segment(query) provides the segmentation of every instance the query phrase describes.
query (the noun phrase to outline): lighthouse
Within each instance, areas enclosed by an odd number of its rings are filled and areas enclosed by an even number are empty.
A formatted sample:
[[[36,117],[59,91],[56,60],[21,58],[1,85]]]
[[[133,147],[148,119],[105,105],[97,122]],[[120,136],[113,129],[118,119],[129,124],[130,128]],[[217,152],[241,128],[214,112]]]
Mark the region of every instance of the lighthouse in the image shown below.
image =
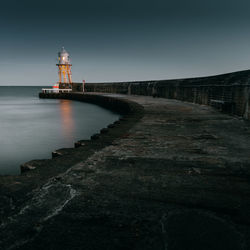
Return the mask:
[[[72,87],[72,78],[71,67],[72,65],[70,61],[69,53],[62,47],[61,51],[58,54],[58,64],[55,64],[58,66],[59,82],[59,88],[62,89],[71,89]]]

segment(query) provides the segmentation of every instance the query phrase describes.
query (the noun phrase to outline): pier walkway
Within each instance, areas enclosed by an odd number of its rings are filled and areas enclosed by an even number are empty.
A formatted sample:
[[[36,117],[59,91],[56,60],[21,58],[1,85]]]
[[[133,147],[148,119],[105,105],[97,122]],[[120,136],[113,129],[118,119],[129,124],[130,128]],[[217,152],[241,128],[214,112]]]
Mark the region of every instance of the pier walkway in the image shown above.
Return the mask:
[[[179,250],[250,249],[250,122],[239,118],[220,113],[210,107],[166,99],[141,96],[130,96],[110,94],[103,95],[129,100],[143,106],[144,112],[140,118],[123,133],[119,130],[119,136],[108,145],[98,146],[98,137],[94,142],[96,146],[87,156],[84,141],[81,147],[70,150],[64,161],[62,156],[56,158],[55,163],[47,161],[38,163],[42,165],[50,164],[67,165],[67,169],[42,181],[40,186],[32,189],[25,196],[17,184],[7,185],[7,180],[1,182],[5,189],[21,193],[24,198],[19,199],[8,218],[2,214],[0,249],[113,249],[148,250],[146,249]],[[104,132],[109,133],[123,128],[129,120],[129,116]],[[22,177],[28,181],[31,177],[29,172]],[[20,177],[17,181],[24,185]],[[69,160],[70,155],[77,154]]]

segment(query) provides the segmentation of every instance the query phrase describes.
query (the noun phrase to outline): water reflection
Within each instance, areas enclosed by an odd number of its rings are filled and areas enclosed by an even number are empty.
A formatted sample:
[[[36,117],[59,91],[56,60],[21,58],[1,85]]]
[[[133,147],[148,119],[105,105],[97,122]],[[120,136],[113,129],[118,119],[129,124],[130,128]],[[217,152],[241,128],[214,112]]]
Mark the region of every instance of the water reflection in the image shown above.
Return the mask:
[[[70,100],[60,100],[60,104],[61,120],[61,125],[63,134],[68,140],[72,140],[74,136],[74,131],[75,127],[72,110],[72,101]]]
[[[20,174],[20,165],[33,159],[46,159],[51,157],[51,152],[57,149],[62,148],[73,147],[74,142],[81,139],[89,139],[91,135],[95,134],[102,128],[118,119],[120,116],[95,105],[68,100],[48,99],[38,99],[38,93],[42,87],[0,87],[0,137],[1,141],[0,154],[0,175],[5,174]]]

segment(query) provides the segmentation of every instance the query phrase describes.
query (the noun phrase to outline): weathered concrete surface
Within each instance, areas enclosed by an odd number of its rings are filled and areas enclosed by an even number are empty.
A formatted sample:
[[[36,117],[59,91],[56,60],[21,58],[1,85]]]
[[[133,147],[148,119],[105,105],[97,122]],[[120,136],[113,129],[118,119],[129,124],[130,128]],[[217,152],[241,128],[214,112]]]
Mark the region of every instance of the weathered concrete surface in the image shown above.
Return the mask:
[[[74,150],[70,154],[76,155],[72,164],[63,157],[55,157],[57,167],[62,163],[63,172],[48,176],[18,202],[14,203],[5,198],[12,210],[7,216],[2,215],[0,249],[162,249],[167,250],[178,249],[245,249],[250,249],[250,143],[250,129],[249,122],[217,112],[208,107],[166,99],[138,96],[118,96],[138,103],[144,107],[144,115],[137,123],[124,130],[123,134],[109,145],[95,148],[86,157],[87,144]],[[19,190],[16,186],[11,189],[7,183],[4,187],[12,191]],[[95,139],[96,146],[103,139]],[[116,126],[125,126],[126,120]],[[63,167],[66,160],[68,167]],[[45,161],[40,165],[46,165]]]

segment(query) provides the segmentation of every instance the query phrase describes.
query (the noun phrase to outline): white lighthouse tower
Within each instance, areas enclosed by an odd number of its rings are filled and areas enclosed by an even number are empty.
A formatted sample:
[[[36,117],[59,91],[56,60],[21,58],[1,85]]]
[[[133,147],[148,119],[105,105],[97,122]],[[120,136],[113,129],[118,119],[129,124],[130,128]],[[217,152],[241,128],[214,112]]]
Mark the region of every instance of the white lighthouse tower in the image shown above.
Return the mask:
[[[55,64],[58,66],[59,82],[59,88],[61,89],[68,88],[72,88],[72,78],[71,67],[72,65],[70,61],[69,53],[62,47],[61,51],[58,54],[58,64]]]

